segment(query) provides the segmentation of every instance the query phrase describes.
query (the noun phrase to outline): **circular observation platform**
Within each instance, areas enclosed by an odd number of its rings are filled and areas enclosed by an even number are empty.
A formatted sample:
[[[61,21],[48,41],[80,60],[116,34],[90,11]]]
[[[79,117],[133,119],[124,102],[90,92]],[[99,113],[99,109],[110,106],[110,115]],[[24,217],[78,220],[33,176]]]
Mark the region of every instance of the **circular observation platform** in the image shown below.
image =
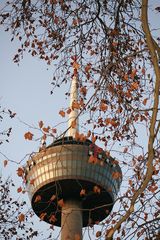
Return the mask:
[[[51,224],[53,220],[52,216],[55,216],[54,221],[54,226],[61,226],[61,218],[62,202],[73,199],[81,202],[83,227],[99,222],[106,218],[112,209],[115,200],[122,180],[121,176],[122,176],[120,167],[114,159],[110,157],[108,158],[103,150],[97,151],[98,147],[89,140],[82,142],[77,141],[71,137],[65,137],[54,142],[44,150],[36,154],[30,159],[29,159],[25,168],[25,176],[27,188],[31,199],[32,208],[37,215],[45,221]],[[97,163],[90,163],[91,156],[93,156],[97,159]],[[115,179],[113,176],[114,173],[119,173],[119,177]]]

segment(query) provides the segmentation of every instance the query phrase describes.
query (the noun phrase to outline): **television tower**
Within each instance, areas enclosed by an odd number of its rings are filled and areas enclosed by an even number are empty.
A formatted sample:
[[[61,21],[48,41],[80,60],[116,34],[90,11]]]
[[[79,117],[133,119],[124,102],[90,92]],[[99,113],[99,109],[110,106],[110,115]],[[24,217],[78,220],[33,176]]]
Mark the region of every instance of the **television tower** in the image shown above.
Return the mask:
[[[25,174],[26,184],[30,197],[33,210],[40,219],[48,223],[61,227],[61,240],[69,240],[82,239],[82,227],[91,226],[105,219],[112,210],[122,179],[121,169],[115,160],[111,157],[106,156],[104,151],[89,140],[81,141],[76,140],[75,136],[78,131],[78,109],[72,109],[72,103],[78,99],[77,86],[77,77],[74,76],[71,83],[70,102],[70,107],[72,110],[70,114],[68,136],[66,136],[56,140],[44,150],[37,153],[29,159],[25,167]],[[93,164],[88,160],[92,158],[97,160]],[[73,121],[75,121],[75,128],[71,127]],[[118,174],[117,178],[112,177],[114,174]]]

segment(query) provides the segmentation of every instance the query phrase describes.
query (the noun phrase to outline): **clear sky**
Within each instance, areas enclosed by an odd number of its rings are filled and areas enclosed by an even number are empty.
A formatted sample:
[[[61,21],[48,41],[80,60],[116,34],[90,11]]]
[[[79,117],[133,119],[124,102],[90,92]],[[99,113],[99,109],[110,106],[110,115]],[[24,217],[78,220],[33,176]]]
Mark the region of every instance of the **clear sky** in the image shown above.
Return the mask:
[[[10,144],[6,143],[2,145],[0,151],[10,159],[19,162],[25,155],[37,150],[39,142],[26,141],[24,138],[24,133],[28,131],[32,131],[28,126],[20,121],[23,121],[30,125],[38,126],[38,121],[43,120],[46,125],[54,126],[60,122],[62,122],[62,118],[58,114],[59,110],[67,104],[64,94],[65,87],[56,90],[53,95],[49,95],[52,88],[51,83],[53,72],[53,67],[49,67],[42,61],[26,54],[23,60],[21,61],[18,67],[12,60],[17,48],[17,42],[10,42],[10,37],[8,33],[4,33],[3,29],[0,29],[1,42],[0,47],[0,104],[7,109],[11,109],[12,111],[17,113],[16,118],[11,120],[7,118],[0,128],[13,126],[13,131],[10,138]],[[7,167],[4,170],[3,164],[4,156],[0,154],[0,161],[1,159],[0,171],[4,177],[8,177],[9,174],[14,178],[18,188],[20,186],[16,174],[17,165],[9,163]],[[152,15],[151,19],[156,23],[155,28],[159,27],[159,20],[156,21],[159,15]],[[39,221],[35,220],[41,229],[48,229],[46,224],[39,223]],[[57,128],[61,131],[65,130],[66,124],[62,124]],[[160,5],[158,0],[153,2],[156,3]],[[22,197],[27,199],[27,194]],[[148,1],[151,3],[154,1]]]

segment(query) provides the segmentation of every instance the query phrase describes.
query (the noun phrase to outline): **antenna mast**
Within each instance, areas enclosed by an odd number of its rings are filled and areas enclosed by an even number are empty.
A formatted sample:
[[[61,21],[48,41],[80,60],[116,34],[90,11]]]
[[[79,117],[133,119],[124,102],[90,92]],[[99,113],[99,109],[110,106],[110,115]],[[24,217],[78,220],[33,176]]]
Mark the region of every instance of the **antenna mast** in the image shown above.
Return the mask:
[[[75,74],[72,79],[71,85],[70,96],[70,106],[71,112],[69,116],[68,126],[69,128],[68,132],[68,136],[73,136],[71,137],[75,138],[75,133],[79,131],[79,124],[78,113],[78,109],[74,108],[73,110],[73,103],[78,101],[78,85],[77,87],[78,83],[77,81],[78,79],[77,74]],[[72,127],[73,125],[74,122],[74,128]]]

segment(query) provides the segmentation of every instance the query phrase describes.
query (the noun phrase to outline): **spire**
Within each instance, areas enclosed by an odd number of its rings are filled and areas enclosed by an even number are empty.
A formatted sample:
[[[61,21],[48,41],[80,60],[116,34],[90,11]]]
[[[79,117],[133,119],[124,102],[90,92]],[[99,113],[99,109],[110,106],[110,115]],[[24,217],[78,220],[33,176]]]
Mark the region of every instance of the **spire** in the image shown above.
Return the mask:
[[[77,80],[77,74],[73,76],[71,84],[70,97],[70,109],[72,110],[70,114],[69,115],[68,127],[70,127],[68,131],[68,135],[73,137],[74,138],[76,133],[76,131],[77,133],[79,128],[78,113],[78,109],[74,108],[73,110],[73,103],[78,101],[78,97]]]

